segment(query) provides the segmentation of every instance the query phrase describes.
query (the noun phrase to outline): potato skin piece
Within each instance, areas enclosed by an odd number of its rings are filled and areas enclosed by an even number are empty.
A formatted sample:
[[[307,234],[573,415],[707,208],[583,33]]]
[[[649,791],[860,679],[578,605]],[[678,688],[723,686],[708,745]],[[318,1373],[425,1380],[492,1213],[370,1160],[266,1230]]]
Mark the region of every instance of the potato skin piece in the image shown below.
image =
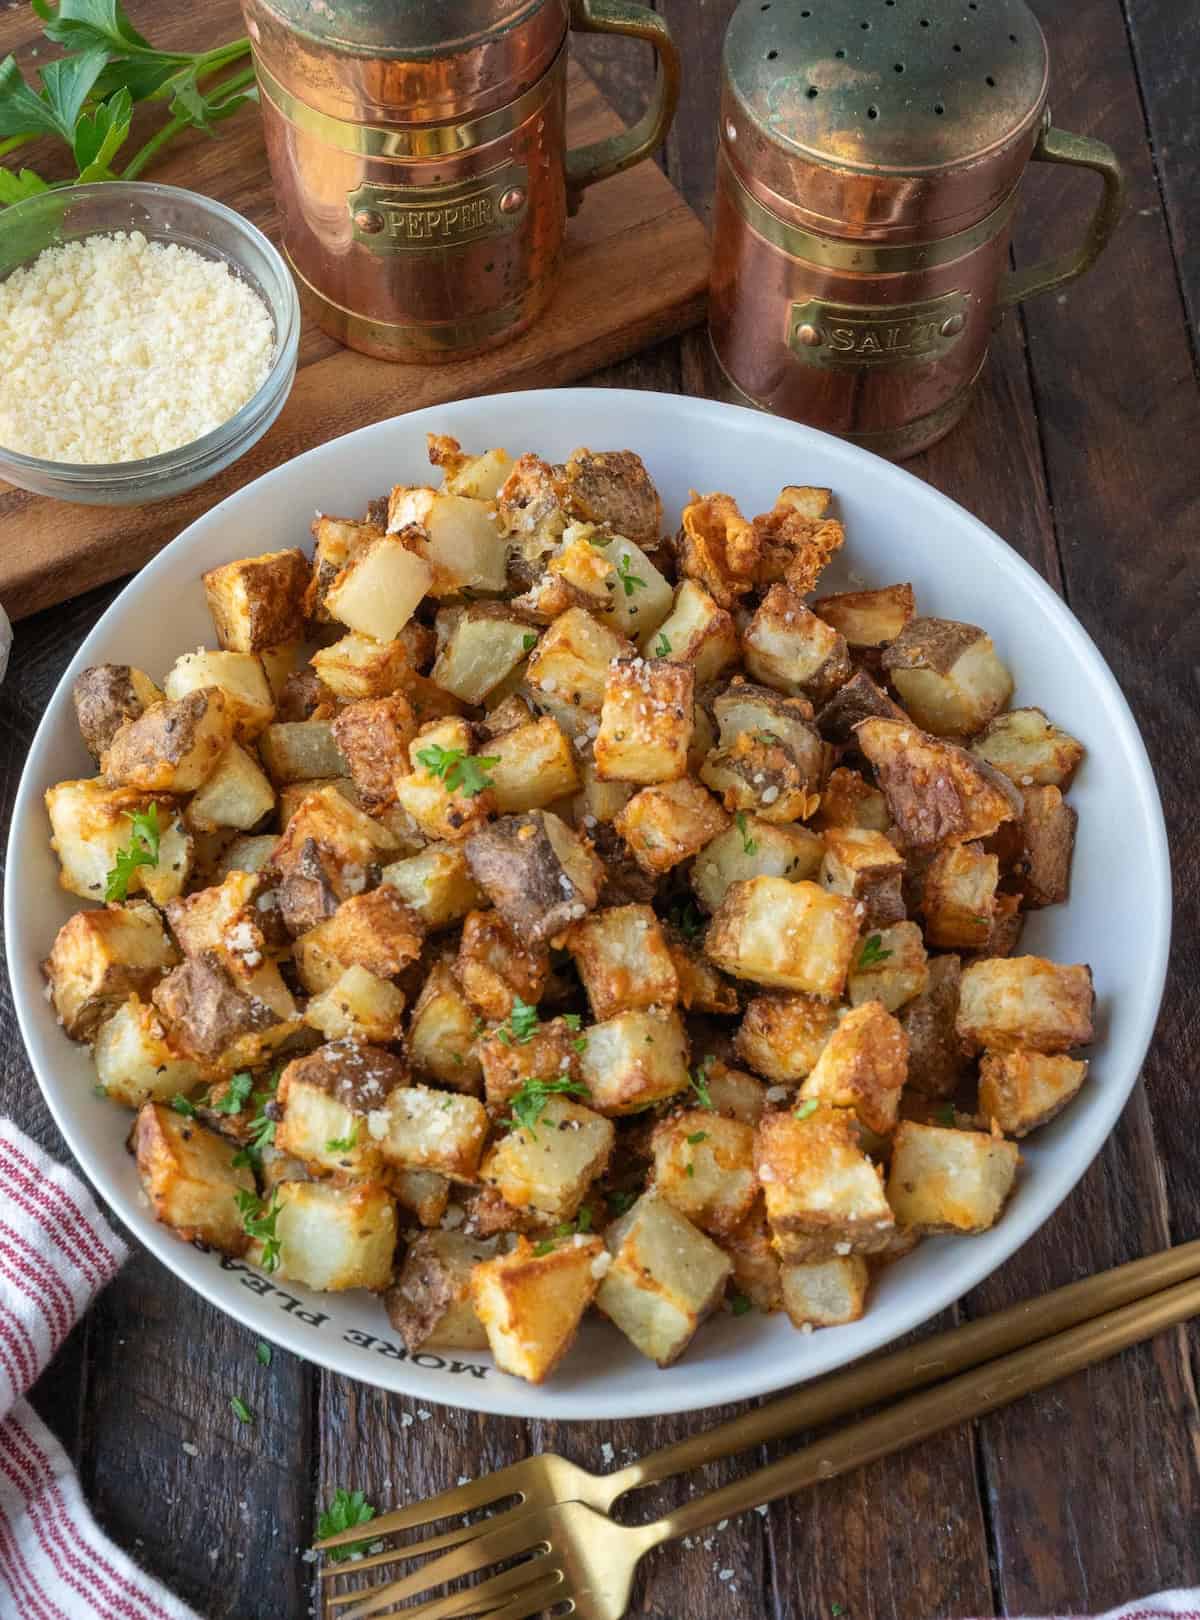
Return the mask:
[[[394,778],[409,771],[408,748],[416,734],[417,724],[411,706],[403,696],[395,694],[383,698],[352,703],[340,712],[332,722],[333,738],[348,764],[356,786],[364,799],[364,808],[381,807],[395,802]]]
[[[914,723],[870,718],[855,727],[854,738],[876,771],[894,821],[909,850],[930,853],[943,844],[988,837],[1002,824],[1020,815],[1021,798],[1008,779],[955,745],[923,733]]]
[[[939,1099],[952,1096],[957,1089],[965,1067],[965,1061],[955,1028],[961,977],[961,960],[956,954],[933,956],[928,962],[929,977],[926,989],[904,1006],[898,1015],[909,1041],[908,1088],[928,1098]]]
[[[596,453],[582,447],[572,453],[562,470],[559,485],[566,506],[571,515],[582,521],[606,525],[614,532],[641,546],[657,546],[662,520],[662,502],[640,456],[629,450]]]
[[[149,703],[161,700],[162,695],[143,673],[126,665],[105,664],[86,668],[74,681],[72,695],[77,720],[84,743],[95,759],[99,760],[124,722],[138,717]]]
[[[265,1031],[280,1021],[275,1013],[262,1002],[238,989],[226,969],[218,952],[209,950],[180,964],[154,988],[151,999],[167,1023],[170,1038],[183,1054],[200,1063],[213,1063],[241,1035]]]
[[[859,670],[825,703],[818,713],[816,723],[822,737],[831,742],[843,744],[853,742],[854,727],[865,719],[880,718],[908,722],[909,718],[904,711],[865,671]]]
[[[295,548],[235,561],[207,572],[202,580],[221,649],[250,653],[304,638],[303,602],[312,575],[308,560],[302,550]]]
[[[410,1355],[424,1349],[479,1350],[488,1348],[487,1335],[471,1303],[470,1278],[473,1267],[494,1256],[496,1243],[454,1231],[423,1232],[409,1247],[397,1280],[383,1297],[390,1323],[400,1334]]]
[[[465,853],[474,879],[490,897],[518,938],[539,945],[566,930],[597,903],[600,867],[586,844],[549,812],[538,810],[502,817],[475,832],[465,842]]]
[[[218,687],[197,689],[181,699],[153,704],[136,718],[125,722],[115,734],[101,761],[103,773],[113,785],[128,785],[150,791],[192,792],[204,783],[233,739],[235,718],[224,694]]]

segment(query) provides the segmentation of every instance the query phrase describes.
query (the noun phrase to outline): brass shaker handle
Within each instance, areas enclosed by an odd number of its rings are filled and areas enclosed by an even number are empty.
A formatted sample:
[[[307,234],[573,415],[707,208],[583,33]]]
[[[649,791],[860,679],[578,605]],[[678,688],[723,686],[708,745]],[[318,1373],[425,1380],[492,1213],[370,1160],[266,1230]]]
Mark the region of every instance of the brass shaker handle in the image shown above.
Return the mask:
[[[1057,129],[1046,124],[1032,153],[1032,160],[1063,164],[1094,170],[1103,178],[1103,193],[1090,222],[1082,246],[1070,253],[1006,275],[998,296],[998,308],[1002,309],[1032,296],[1061,286],[1083,274],[1095,261],[1111,237],[1121,214],[1125,190],[1125,177],[1117,156],[1107,144],[1092,138]]]
[[[621,172],[646,158],[667,137],[679,100],[681,69],[679,53],[666,21],[646,7],[627,0],[570,0],[570,27],[580,32],[622,34],[652,43],[657,55],[656,85],[649,106],[635,125],[619,134],[567,152],[566,169],[568,211],[575,213],[585,187]]]

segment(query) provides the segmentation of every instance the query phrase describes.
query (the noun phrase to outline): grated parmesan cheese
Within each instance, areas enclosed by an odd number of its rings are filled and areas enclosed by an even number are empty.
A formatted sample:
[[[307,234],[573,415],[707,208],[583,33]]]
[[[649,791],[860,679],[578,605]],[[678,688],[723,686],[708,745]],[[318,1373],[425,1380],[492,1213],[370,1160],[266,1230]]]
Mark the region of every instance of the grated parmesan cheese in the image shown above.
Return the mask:
[[[152,241],[138,231],[94,236],[46,249],[30,265],[17,268],[0,286],[0,443],[11,450],[57,462],[107,464],[143,459],[188,444],[229,420],[257,391],[267,376],[274,355],[274,323],[262,298],[224,263],[177,244]]]

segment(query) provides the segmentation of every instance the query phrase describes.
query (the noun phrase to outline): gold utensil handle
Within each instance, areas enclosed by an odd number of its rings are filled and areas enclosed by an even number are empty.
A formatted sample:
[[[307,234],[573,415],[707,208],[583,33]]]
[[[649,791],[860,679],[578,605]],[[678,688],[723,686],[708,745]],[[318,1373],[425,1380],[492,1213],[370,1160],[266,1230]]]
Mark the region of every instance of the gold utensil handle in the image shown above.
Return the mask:
[[[1200,1273],[1200,1241],[1194,1241],[1064,1287],[805,1386],[710,1429],[652,1453],[605,1479],[613,1487],[609,1506],[624,1493],[772,1440],[777,1440],[918,1389],[1116,1309]]]
[[[845,1429],[835,1432],[793,1454],[694,1501],[645,1528],[648,1545],[674,1539],[809,1486],[844,1474],[971,1418],[981,1416],[1200,1313],[1200,1279],[1191,1279],[960,1375]]]
[[[996,307],[1002,309],[1032,296],[1061,286],[1083,274],[1094,262],[1112,235],[1121,214],[1125,191],[1125,178],[1120,162],[1110,147],[1101,141],[1047,126],[1043,130],[1032,154],[1032,160],[1075,166],[1093,170],[1103,177],[1103,192],[1081,246],[1073,252],[1009,274],[1001,284]]]
[[[624,0],[570,0],[570,28],[581,32],[622,34],[649,42],[655,50],[657,58],[656,87],[644,115],[630,128],[617,135],[566,152],[566,175],[569,212],[575,213],[585,187],[616,174],[643,160],[664,140],[674,118],[679,96],[681,69],[679,52],[666,22],[647,7]]]

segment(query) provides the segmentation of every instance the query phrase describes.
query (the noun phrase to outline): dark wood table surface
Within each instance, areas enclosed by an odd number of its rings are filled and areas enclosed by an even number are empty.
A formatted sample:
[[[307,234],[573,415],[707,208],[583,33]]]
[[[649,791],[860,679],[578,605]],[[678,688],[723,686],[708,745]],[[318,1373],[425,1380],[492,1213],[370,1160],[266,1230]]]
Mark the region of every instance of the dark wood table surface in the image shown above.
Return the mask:
[[[1061,591],[1106,655],[1142,726],[1165,804],[1175,868],[1175,942],[1165,1001],[1145,1072],[1108,1144],[1061,1209],[1017,1256],[936,1325],[985,1312],[1200,1233],[1200,1169],[1195,1054],[1200,1032],[1200,848],[1195,807],[1200,779],[1200,423],[1195,350],[1200,289],[1200,103],[1195,89],[1200,13],[1184,0],[1038,0],[1052,49],[1054,122],[1109,141],[1127,167],[1131,197],[1116,239],[1087,279],[1011,314],[1000,329],[973,411],[947,440],[908,465],[997,530]],[[1200,1331],[1178,1330],[976,1424],[718,1532],[701,1546],[665,1548],[647,1563],[630,1612],[663,1620],[822,1620],[922,1620],[926,1617],[1093,1611],[1163,1587],[1200,1584]],[[605,1444],[622,1460],[695,1430],[696,1416],[618,1424],[557,1425],[422,1408],[277,1353],[269,1370],[255,1362],[255,1337],[199,1299],[146,1254],[137,1252],[40,1382],[34,1401],[76,1461],[100,1522],[121,1544],[212,1620],[291,1620],[311,1613],[314,1566],[302,1560],[319,1507],[338,1485],[361,1489],[380,1506],[431,1492],[531,1453],[553,1449],[599,1469]],[[29,740],[62,670],[118,587],[104,588],[19,625],[11,673],[0,692],[0,791],[6,821]],[[680,38],[686,61],[685,100],[664,159],[675,182],[702,214],[711,200],[716,67],[732,0],[656,0]],[[1020,265],[1074,241],[1091,198],[1087,181],[1046,169],[1030,174],[1013,239]],[[5,980],[0,986],[0,1109],[65,1157],[20,1045]],[[691,333],[594,377],[595,384],[706,393],[703,334]],[[622,112],[633,114],[649,83],[639,48],[586,45],[580,54]],[[240,1392],[259,1414],[253,1429],[240,1426],[228,1406]],[[707,1471],[705,1485],[731,1476],[725,1464]]]

